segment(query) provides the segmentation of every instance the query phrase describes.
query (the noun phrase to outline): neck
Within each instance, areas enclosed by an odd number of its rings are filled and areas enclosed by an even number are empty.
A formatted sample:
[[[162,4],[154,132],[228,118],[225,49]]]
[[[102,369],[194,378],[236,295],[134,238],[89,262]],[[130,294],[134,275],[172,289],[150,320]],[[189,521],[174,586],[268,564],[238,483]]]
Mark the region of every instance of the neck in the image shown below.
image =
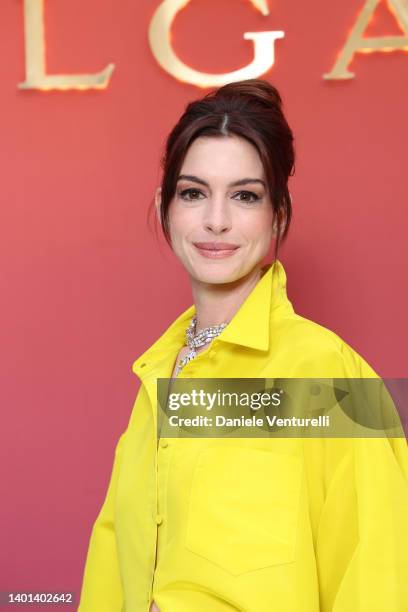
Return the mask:
[[[197,331],[207,327],[230,321],[260,279],[261,277],[261,266],[257,266],[246,276],[231,283],[219,284],[204,283],[191,278],[192,289],[193,297],[196,309],[197,325],[196,327]]]

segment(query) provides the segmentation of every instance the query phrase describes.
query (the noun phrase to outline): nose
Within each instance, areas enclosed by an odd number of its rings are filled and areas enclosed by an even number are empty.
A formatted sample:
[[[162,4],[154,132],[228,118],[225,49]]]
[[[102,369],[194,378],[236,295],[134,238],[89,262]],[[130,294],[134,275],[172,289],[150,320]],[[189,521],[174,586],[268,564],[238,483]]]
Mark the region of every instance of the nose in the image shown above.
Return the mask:
[[[231,214],[227,203],[223,197],[208,199],[207,204],[204,210],[203,219],[203,224],[206,231],[216,234],[225,233],[231,229],[232,223]]]

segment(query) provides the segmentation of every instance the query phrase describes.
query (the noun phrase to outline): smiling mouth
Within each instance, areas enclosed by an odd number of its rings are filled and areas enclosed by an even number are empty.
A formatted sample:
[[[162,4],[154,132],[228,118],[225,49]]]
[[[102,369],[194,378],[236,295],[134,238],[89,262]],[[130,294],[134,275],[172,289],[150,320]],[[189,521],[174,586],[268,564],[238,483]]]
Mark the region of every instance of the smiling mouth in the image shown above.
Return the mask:
[[[203,243],[199,242],[201,243],[193,243],[199,250],[214,251],[234,251],[239,248],[239,245],[232,244],[228,243]]]
[[[233,256],[237,251],[239,249],[239,245],[237,245],[226,243],[193,243],[199,254],[203,257],[209,259],[221,259]]]

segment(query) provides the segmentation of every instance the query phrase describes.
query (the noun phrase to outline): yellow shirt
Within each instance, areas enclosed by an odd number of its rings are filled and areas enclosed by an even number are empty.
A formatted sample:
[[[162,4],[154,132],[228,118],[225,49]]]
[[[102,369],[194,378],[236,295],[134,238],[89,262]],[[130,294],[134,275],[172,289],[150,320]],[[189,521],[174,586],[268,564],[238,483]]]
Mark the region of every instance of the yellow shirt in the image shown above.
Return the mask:
[[[108,492],[91,533],[78,612],[148,612],[153,598],[161,612],[408,612],[408,450],[405,438],[357,438],[261,439],[170,438],[157,440],[156,379],[170,377],[195,306],[182,313],[158,340],[132,364],[134,373],[142,380],[127,428],[118,441]],[[263,275],[227,327],[206,349],[184,367],[179,378],[229,378],[286,377],[379,378],[369,365],[335,333],[295,313],[286,293],[286,275],[281,261],[263,268]]]

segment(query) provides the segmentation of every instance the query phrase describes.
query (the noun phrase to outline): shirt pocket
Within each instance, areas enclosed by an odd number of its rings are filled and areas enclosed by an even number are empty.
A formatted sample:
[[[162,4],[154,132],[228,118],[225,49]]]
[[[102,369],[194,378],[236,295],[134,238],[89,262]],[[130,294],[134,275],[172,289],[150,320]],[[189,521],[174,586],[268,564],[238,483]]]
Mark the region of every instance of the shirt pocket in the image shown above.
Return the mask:
[[[283,453],[236,447],[222,448],[206,448],[199,454],[193,474],[188,510],[185,542],[187,549],[235,575],[271,566],[295,561],[302,473],[302,462],[298,456]]]

